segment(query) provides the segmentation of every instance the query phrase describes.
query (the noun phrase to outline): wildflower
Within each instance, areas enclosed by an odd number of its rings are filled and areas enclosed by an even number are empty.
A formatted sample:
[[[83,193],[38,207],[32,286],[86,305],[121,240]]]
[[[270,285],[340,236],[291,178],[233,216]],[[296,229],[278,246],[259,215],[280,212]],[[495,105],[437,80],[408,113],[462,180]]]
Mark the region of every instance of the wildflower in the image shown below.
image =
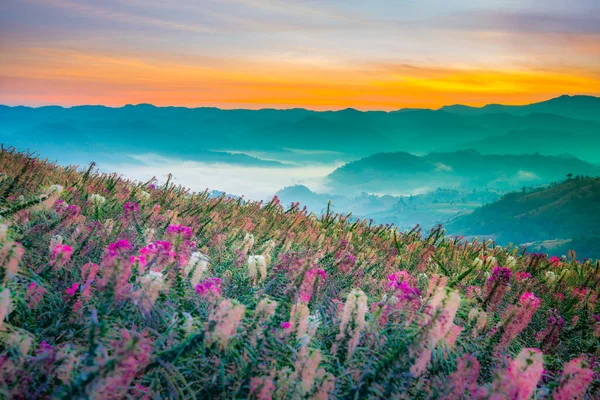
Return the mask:
[[[245,313],[245,306],[233,300],[225,299],[220,302],[210,316],[206,328],[206,334],[205,339],[208,345],[215,343],[219,345],[222,349],[227,347],[229,341],[236,333]]]
[[[504,294],[507,289],[511,274],[510,269],[503,267],[495,267],[492,274],[489,278],[486,285],[486,296],[484,301],[484,305],[490,312],[496,309],[501,301]]]
[[[42,299],[45,292],[44,288],[38,286],[35,282],[32,282],[28,285],[26,295],[27,302],[28,307],[32,309],[37,307],[37,306]]]
[[[359,343],[361,333],[365,324],[365,317],[367,310],[367,297],[363,291],[359,289],[355,289],[349,294],[344,307],[340,327],[340,331],[336,338],[336,342],[332,350],[335,354],[345,348],[347,360],[351,357]]]
[[[6,281],[9,276],[13,276],[17,273],[19,264],[24,254],[24,248],[20,243],[8,241],[3,241],[5,242],[0,242],[0,282]]]
[[[49,265],[54,267],[54,269],[58,269],[68,263],[71,257],[73,251],[72,247],[64,244],[60,244],[55,246],[51,254]]]
[[[309,350],[307,347],[303,346],[300,350],[294,366],[294,372],[293,377],[299,382],[299,395],[303,397],[310,393],[312,391],[318,369],[321,359],[321,352],[317,349],[313,349]]]
[[[194,330],[195,329],[194,324],[194,320],[191,314],[187,312],[183,312],[182,314],[183,316],[183,320],[181,321],[181,325],[184,332],[185,332],[186,336],[189,336]]]
[[[516,266],[517,262],[516,258],[512,256],[508,256],[505,264],[506,266],[507,267],[512,269],[513,268]]]
[[[480,268],[482,267],[484,263],[483,260],[478,257],[476,258],[475,258],[472,265],[476,268]]]
[[[138,374],[146,368],[151,359],[152,343],[147,335],[123,329],[121,332],[121,337],[112,343],[113,350],[111,360],[114,365],[110,371],[110,375],[102,379],[97,380],[93,392],[96,398],[107,399],[111,399],[124,398],[132,383]]]
[[[465,397],[475,397],[474,395],[478,387],[477,382],[480,372],[480,364],[476,357],[466,354],[464,356],[457,360],[457,369],[448,378],[448,384],[446,390],[445,398],[459,399]]]
[[[166,233],[169,235],[174,238],[188,239],[188,241],[191,237],[193,233],[190,227],[189,226],[179,225],[171,225],[167,228]]]
[[[210,262],[209,258],[204,254],[199,252],[195,252],[191,254],[191,255],[189,260],[184,269],[184,274],[190,279],[190,283],[192,287],[196,287],[199,283],[203,275],[208,268]]]
[[[127,202],[124,206],[124,212],[126,217],[128,218],[133,217],[137,214],[139,213],[139,204],[134,202]]]
[[[312,297],[314,290],[317,277],[322,281],[326,275],[325,271],[321,269],[311,268],[305,272],[302,282],[298,290],[299,300],[307,304],[309,303]]]
[[[271,400],[275,391],[275,385],[271,377],[253,377],[250,382],[250,388],[249,399],[262,400]]]
[[[6,341],[7,346],[9,346],[18,349],[21,355],[22,356],[26,356],[29,352],[33,343],[33,339],[31,335],[27,333],[11,332],[8,337]]]
[[[282,329],[287,330],[291,328],[292,326],[293,325],[289,322],[285,321],[280,324],[280,325]]]
[[[164,277],[162,273],[158,271],[151,271],[146,274],[140,279],[140,283],[142,292],[142,300],[140,304],[143,309],[147,312],[152,308],[161,291],[165,289],[165,281]]]
[[[90,195],[89,199],[91,203],[98,207],[100,207],[106,203],[106,199],[105,197],[98,194],[94,194]]]
[[[267,264],[264,256],[260,255],[248,256],[248,274],[251,279],[254,283],[260,283],[266,278],[267,274]]]
[[[520,282],[531,278],[532,277],[530,273],[524,272],[517,272],[516,271],[515,276],[516,281]]]
[[[551,271],[547,271],[545,275],[545,279],[550,283],[554,282],[556,279],[556,275],[555,273]]]
[[[594,376],[594,371],[590,368],[583,357],[579,357],[565,363],[559,385],[552,394],[552,398],[555,400],[580,400],[584,399],[588,388],[592,381]]]
[[[208,278],[199,283],[196,287],[196,293],[205,298],[212,300],[220,296],[221,292],[221,282],[222,282],[220,278]]]
[[[139,197],[142,202],[145,202],[149,200],[151,196],[150,193],[147,192],[143,190],[139,192]]]
[[[531,397],[543,373],[543,355],[538,349],[528,348],[523,348],[515,360],[509,360],[506,370],[499,374],[493,383],[492,388],[492,398],[502,398],[518,400],[526,400]]]
[[[0,331],[4,330],[3,329],[4,321],[8,315],[11,307],[10,290],[7,288],[0,288],[1,292],[0,293]]]
[[[277,302],[268,298],[263,298],[258,304],[255,311],[255,314],[258,320],[262,323],[266,322],[274,316],[277,308],[278,304]]]
[[[554,256],[549,259],[548,258],[548,262],[554,267],[558,267],[559,266],[561,261],[559,257],[555,256]]]
[[[70,381],[73,373],[78,367],[80,363],[80,358],[77,353],[76,349],[72,345],[68,344],[57,351],[56,356],[56,362],[57,366],[55,372],[55,373],[59,380],[66,384]]]
[[[434,294],[429,305],[428,311],[426,312],[425,335],[417,350],[419,354],[416,359],[415,363],[411,368],[411,373],[416,376],[421,375],[425,370],[431,358],[432,351],[440,340],[446,336],[454,324],[453,321],[460,304],[460,297],[457,291],[451,290],[447,288],[439,288]]]
[[[514,339],[524,330],[531,320],[541,301],[531,292],[526,292],[521,296],[518,307],[513,306],[507,309],[503,316],[502,329],[502,335],[497,347],[497,351],[503,350]]]
[[[296,332],[296,338],[299,342],[307,332],[308,326],[308,320],[310,315],[310,311],[308,307],[305,303],[301,302],[296,302],[292,308],[290,314],[290,322],[289,320],[290,328],[290,332]]]
[[[244,256],[251,250],[254,244],[255,238],[254,240],[254,235],[251,234],[247,232],[242,242],[242,244],[240,248],[241,252]]]
[[[63,186],[57,184],[53,184],[48,188],[42,196],[43,200],[39,206],[35,208],[35,210],[48,209],[48,210],[53,208],[60,197],[63,190]]]
[[[560,316],[556,310],[550,310],[550,315],[547,321],[546,328],[536,334],[536,340],[541,343],[541,349],[546,352],[550,352],[558,344],[558,340],[559,336],[563,329],[565,324],[565,320]]]
[[[75,296],[76,292],[79,288],[79,284],[77,283],[73,283],[72,286],[65,291],[67,295],[71,297]]]

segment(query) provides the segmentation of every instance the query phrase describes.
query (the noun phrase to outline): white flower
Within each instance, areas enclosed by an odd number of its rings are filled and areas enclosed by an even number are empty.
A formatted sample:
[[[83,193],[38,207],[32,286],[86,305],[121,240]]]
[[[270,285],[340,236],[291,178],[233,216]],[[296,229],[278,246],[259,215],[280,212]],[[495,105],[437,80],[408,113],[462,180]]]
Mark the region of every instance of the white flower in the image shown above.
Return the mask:
[[[267,274],[267,262],[264,255],[260,255],[248,256],[248,276],[256,282],[262,282],[266,278]]]
[[[478,256],[473,262],[473,266],[479,268],[483,266],[483,262]]]
[[[143,190],[139,193],[139,196],[140,200],[145,201],[147,201],[150,197],[151,195],[147,192]]]
[[[97,206],[101,206],[106,202],[106,198],[98,194],[93,194],[89,196],[91,203]]]
[[[0,240],[3,240],[7,238],[8,229],[8,225],[6,224],[0,224]]]
[[[509,268],[514,268],[512,267],[516,266],[516,261],[515,257],[511,256],[509,256],[507,257],[506,266]]]
[[[553,282],[556,278],[556,277],[555,273],[551,271],[547,271],[545,275],[546,280],[550,282]]]
[[[63,189],[64,189],[63,186],[56,184],[54,184],[50,186],[48,190],[48,194],[56,193],[58,194],[62,193]]]
[[[204,273],[208,268],[210,261],[207,255],[200,252],[195,252],[191,254],[191,255],[188,263],[185,268],[185,274],[189,277],[191,286],[195,288],[199,283]]]

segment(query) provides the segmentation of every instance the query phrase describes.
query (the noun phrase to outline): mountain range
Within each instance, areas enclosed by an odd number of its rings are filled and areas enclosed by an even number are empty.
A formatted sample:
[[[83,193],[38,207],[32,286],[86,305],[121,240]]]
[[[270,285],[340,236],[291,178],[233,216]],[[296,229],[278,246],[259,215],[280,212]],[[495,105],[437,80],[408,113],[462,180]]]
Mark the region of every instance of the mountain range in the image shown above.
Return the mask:
[[[51,106],[37,108],[0,106],[0,140],[6,145],[25,146],[63,157],[80,153],[110,157],[135,151],[205,161],[225,159],[234,163],[260,163],[260,159],[281,161],[287,163],[350,161],[380,152],[401,151],[418,154],[455,151],[472,148],[487,154],[517,154],[538,152],[549,155],[559,155],[567,153],[590,162],[600,162],[600,155],[591,150],[600,147],[600,98],[588,96],[563,96],[543,102],[522,106],[489,105],[481,108],[450,106],[436,110],[420,109],[405,109],[391,112],[346,110],[321,112],[302,109],[225,110],[212,108],[157,107],[145,104],[112,108],[101,106],[79,106],[67,108]],[[244,153],[253,158],[241,159],[233,155]]]
[[[504,191],[514,190],[523,186],[539,186],[563,179],[569,174],[592,176],[600,175],[600,167],[570,156],[545,156],[540,154],[506,155],[495,155],[482,154],[472,149],[454,152],[432,153],[422,156],[417,156],[406,152],[380,153],[346,164],[332,172],[328,177],[328,182],[334,191],[356,192],[395,193],[404,194],[416,191],[429,191],[438,187],[447,188],[460,188],[464,190],[485,189]]]

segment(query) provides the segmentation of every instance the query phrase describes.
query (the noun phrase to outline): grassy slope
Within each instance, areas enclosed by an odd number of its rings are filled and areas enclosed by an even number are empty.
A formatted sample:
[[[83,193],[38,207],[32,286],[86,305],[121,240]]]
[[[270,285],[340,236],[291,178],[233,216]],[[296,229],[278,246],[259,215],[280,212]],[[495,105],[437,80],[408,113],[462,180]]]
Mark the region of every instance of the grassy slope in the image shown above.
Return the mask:
[[[5,149],[0,154],[0,170],[6,174],[0,184],[0,212],[8,229],[0,241],[3,249],[24,249],[3,254],[0,300],[0,396],[8,398],[55,397],[144,398],[146,392],[151,397],[212,398],[390,398],[397,392],[412,398],[457,398],[465,393],[464,383],[483,396],[514,397],[517,390],[535,389],[539,375],[505,366],[525,347],[542,347],[546,374],[534,396],[565,389],[565,382],[559,380],[564,363],[581,355],[587,361],[577,370],[592,374],[589,385],[576,387],[592,397],[600,395],[597,366],[591,357],[600,355],[594,313],[599,313],[596,297],[600,264],[570,260],[554,261],[485,243],[462,243],[444,237],[438,229],[427,234],[416,230],[403,233],[364,222],[348,223],[343,216],[327,213],[320,217],[276,203],[261,204],[195,194],[168,183],[134,183],[115,176],[58,167]],[[538,340],[535,334],[545,329],[550,308],[567,321],[549,341]],[[510,284],[499,289],[487,279],[495,263],[511,265]],[[210,260],[198,286],[192,285],[200,264],[192,264],[190,252],[203,251]],[[253,275],[246,256],[259,253],[267,258],[266,275]],[[455,374],[458,358],[482,366],[479,375],[474,367]],[[534,292],[540,302],[536,309],[519,300],[525,292]],[[64,186],[60,201],[52,201],[51,183]],[[485,327],[471,316],[486,310]],[[392,274],[403,286],[395,290],[388,285]],[[59,237],[72,252],[69,257],[58,244]],[[425,372],[416,373],[417,360],[424,360]],[[106,202],[93,201],[92,193],[103,195]],[[269,310],[267,299],[277,304]],[[7,296],[13,305],[5,309]],[[476,260],[488,257],[480,266]],[[90,273],[99,264],[97,275]]]

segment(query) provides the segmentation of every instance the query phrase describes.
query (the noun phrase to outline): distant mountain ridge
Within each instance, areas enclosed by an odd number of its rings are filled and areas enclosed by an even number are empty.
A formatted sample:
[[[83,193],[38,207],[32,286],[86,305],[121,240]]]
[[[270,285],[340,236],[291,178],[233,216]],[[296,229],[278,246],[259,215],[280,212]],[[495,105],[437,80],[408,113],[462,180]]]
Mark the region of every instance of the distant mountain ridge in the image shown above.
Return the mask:
[[[424,186],[445,188],[480,189],[512,190],[526,186],[537,186],[564,179],[568,173],[589,176],[600,176],[600,168],[587,162],[574,158],[533,154],[512,155],[482,154],[473,150],[464,150],[455,152],[430,153],[423,156],[417,156],[404,152],[380,153],[348,163],[332,172],[328,177],[329,184],[338,190],[394,193],[399,190],[409,191],[418,189]]]
[[[348,161],[381,152],[400,151],[419,154],[467,149],[469,144],[483,153],[495,153],[493,144],[487,139],[503,137],[511,132],[536,130],[540,132],[562,131],[576,139],[568,143],[550,133],[544,139],[542,154],[561,154],[567,152],[588,161],[600,163],[600,155],[589,151],[600,143],[600,98],[588,96],[562,96],[548,101],[524,106],[509,106],[491,105],[480,108],[461,106],[447,106],[438,110],[422,109],[405,109],[391,112],[348,109],[337,111],[314,111],[303,109],[224,110],[215,108],[158,107],[146,104],[114,108],[102,106],[77,106],[69,108],[50,106],[36,108],[0,106],[0,139],[4,144],[37,149],[46,147],[54,152],[64,155],[55,149],[59,138],[67,137],[70,144],[68,153],[75,154],[88,148],[130,152],[141,150],[174,157],[203,161],[210,158],[208,151],[246,153],[260,151],[269,159],[291,162],[319,161],[326,162]],[[513,147],[506,145],[503,150],[508,154],[536,152],[536,148],[526,149],[517,142]],[[299,154],[288,149],[325,151],[329,153]]]
[[[513,105],[490,104],[480,107],[474,107],[459,104],[441,107],[440,110],[460,115],[480,115],[496,113],[505,113],[515,115],[526,115],[532,113],[545,113],[558,115],[578,119],[593,120],[600,121],[600,115],[597,110],[600,109],[600,97],[584,95],[563,95],[558,97],[544,101],[521,106]]]

